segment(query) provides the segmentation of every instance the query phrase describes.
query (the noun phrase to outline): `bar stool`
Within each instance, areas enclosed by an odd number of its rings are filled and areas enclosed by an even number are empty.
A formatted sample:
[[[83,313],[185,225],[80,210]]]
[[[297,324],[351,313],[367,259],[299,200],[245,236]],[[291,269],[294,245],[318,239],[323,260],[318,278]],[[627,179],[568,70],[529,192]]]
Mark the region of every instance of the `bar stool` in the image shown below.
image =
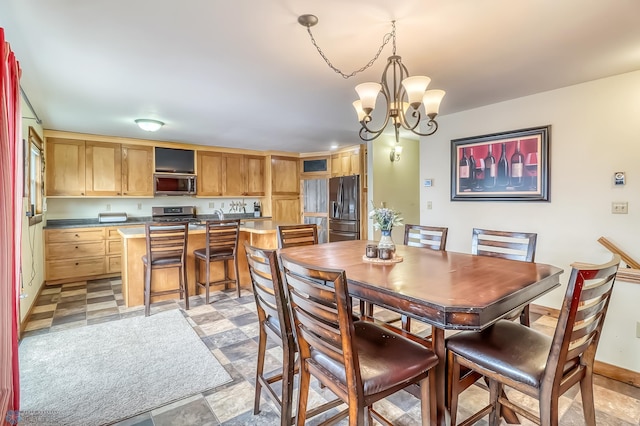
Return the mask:
[[[205,300],[208,305],[209,299],[210,285],[215,285],[224,284],[226,289],[228,284],[235,283],[237,292],[237,297],[240,297],[240,286],[237,253],[238,249],[240,219],[226,219],[224,220],[210,220],[205,222],[206,236],[205,247],[194,250],[195,264],[195,272],[196,294],[199,294],[200,287],[205,289]],[[223,262],[224,268],[224,279],[210,282],[210,266],[212,262]],[[229,275],[228,261],[233,261],[235,272],[235,278],[231,278]],[[201,262],[205,262],[205,281],[201,283],[200,276],[200,270]]]
[[[185,298],[185,308],[189,310],[189,300],[186,273],[186,258],[188,235],[188,222],[164,222],[162,223],[145,223],[146,247],[146,254],[142,256],[144,267],[144,294],[145,316],[150,316],[150,309],[151,297],[179,292],[181,299]],[[152,282],[152,270],[164,268],[178,268],[179,274],[179,288],[152,292],[151,286]]]

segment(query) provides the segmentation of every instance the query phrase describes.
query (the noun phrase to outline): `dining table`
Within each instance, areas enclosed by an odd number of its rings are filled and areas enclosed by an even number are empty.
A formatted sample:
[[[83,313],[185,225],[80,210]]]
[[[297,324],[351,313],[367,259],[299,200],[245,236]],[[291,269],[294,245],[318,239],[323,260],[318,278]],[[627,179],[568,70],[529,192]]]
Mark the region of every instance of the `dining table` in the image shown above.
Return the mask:
[[[278,251],[292,260],[315,267],[344,270],[347,278],[348,291],[352,296],[429,324],[432,328],[432,348],[441,362],[435,367],[436,383],[436,425],[446,425],[451,420],[446,405],[446,357],[445,330],[483,330],[516,309],[521,308],[560,285],[559,277],[564,270],[548,264],[510,260],[489,256],[481,256],[448,251],[439,251],[397,244],[394,257],[390,262],[366,258],[366,245],[377,244],[373,241],[351,240],[283,249]]]

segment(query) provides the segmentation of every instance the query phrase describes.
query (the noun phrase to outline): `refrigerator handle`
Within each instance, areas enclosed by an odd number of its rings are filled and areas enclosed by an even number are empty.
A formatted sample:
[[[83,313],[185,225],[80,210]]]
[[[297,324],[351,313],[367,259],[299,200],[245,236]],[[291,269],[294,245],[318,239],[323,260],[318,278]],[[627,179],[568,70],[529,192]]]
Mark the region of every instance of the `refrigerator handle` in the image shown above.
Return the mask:
[[[343,184],[342,179],[340,179],[340,183],[338,187],[337,200],[339,216],[341,219],[343,215]]]
[[[332,201],[331,204],[331,217],[333,218],[337,218],[337,214],[338,204],[336,201]]]

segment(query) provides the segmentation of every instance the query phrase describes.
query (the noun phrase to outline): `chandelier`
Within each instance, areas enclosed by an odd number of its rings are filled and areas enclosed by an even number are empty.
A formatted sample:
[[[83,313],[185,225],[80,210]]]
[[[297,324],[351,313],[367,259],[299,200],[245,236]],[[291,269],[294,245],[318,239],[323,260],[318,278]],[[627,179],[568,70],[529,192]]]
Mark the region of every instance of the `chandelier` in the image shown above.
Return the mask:
[[[354,76],[370,67],[377,60],[385,45],[392,41],[392,56],[388,57],[380,82],[369,82],[360,84],[354,87],[360,99],[353,102],[361,127],[359,131],[359,137],[365,141],[371,141],[379,137],[391,122],[394,128],[396,143],[399,143],[399,137],[400,127],[420,136],[428,136],[434,134],[438,128],[438,123],[434,120],[438,114],[440,104],[445,94],[444,90],[427,90],[431,78],[424,76],[411,76],[401,60],[401,56],[396,54],[396,32],[395,21],[392,21],[392,31],[384,36],[382,44],[373,58],[363,67],[348,74],[343,72],[332,64],[317,44],[311,31],[311,27],[317,24],[319,19],[315,16],[307,14],[299,17],[297,22],[306,27],[312,42],[329,67],[346,79]],[[386,105],[384,120],[378,128],[372,126],[372,114],[376,106],[376,101],[381,92]],[[420,126],[421,122],[426,128],[423,132]]]

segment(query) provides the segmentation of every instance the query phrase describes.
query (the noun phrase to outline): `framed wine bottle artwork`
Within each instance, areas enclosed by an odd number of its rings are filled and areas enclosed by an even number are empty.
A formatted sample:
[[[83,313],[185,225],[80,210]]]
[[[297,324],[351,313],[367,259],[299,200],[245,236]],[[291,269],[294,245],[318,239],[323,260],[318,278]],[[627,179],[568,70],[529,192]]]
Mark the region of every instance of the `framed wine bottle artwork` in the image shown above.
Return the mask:
[[[456,201],[549,201],[549,147],[551,125],[451,140],[451,200]]]

